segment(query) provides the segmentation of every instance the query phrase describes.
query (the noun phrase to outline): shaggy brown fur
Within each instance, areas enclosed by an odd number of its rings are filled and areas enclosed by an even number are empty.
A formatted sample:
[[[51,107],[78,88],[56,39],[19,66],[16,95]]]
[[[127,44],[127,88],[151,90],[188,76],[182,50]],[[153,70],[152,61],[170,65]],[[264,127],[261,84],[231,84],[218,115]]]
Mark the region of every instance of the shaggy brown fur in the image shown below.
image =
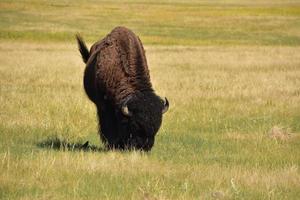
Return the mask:
[[[86,66],[84,77],[84,84],[85,90],[88,96],[97,106],[100,123],[100,135],[102,140],[108,147],[117,148],[134,148],[150,150],[154,143],[154,137],[161,124],[163,111],[168,107],[168,103],[165,105],[163,100],[155,94],[150,81],[150,77],[145,54],[141,41],[133,32],[124,27],[117,27],[103,39],[92,46],[89,52],[81,37],[77,36],[80,51]],[[126,116],[121,112],[125,104],[133,116]]]

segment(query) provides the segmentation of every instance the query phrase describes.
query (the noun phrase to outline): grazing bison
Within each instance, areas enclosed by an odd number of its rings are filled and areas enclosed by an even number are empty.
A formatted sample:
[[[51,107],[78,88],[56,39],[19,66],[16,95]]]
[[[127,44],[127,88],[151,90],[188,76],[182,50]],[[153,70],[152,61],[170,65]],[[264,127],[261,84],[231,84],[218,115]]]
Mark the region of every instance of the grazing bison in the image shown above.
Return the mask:
[[[138,149],[147,151],[151,150],[155,140],[155,136],[161,125],[162,119],[162,114],[168,110],[169,104],[167,99],[163,100],[155,94],[150,81],[150,77],[144,50],[140,39],[130,30],[124,27],[117,27],[101,41],[95,43],[89,51],[81,37],[77,35],[77,40],[83,60],[86,64],[84,75],[84,87],[88,97],[96,105],[100,126],[99,134],[102,141],[108,148],[125,149]]]

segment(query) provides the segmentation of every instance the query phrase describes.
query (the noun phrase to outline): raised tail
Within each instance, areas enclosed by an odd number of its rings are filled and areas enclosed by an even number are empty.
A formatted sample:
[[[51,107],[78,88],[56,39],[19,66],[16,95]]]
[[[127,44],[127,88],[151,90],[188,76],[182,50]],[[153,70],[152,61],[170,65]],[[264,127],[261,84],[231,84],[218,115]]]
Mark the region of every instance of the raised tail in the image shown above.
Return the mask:
[[[85,43],[82,38],[79,34],[76,34],[76,37],[78,45],[79,50],[81,54],[82,58],[84,62],[84,63],[88,63],[87,62],[90,56],[90,53]]]

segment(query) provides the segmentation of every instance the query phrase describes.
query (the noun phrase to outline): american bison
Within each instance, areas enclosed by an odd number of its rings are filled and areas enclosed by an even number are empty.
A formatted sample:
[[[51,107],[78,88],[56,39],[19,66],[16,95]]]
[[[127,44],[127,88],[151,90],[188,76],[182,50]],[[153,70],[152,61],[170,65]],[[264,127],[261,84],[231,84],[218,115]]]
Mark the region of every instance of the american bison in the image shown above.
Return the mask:
[[[150,151],[154,143],[155,136],[161,125],[162,121],[162,115],[168,110],[169,104],[167,99],[162,99],[156,95],[152,87],[144,49],[140,39],[130,30],[124,27],[116,27],[113,31],[100,41],[96,42],[89,51],[82,38],[78,35],[76,36],[80,52],[86,65],[84,76],[84,88],[87,95],[92,102],[96,105],[99,122],[99,131],[100,137],[107,148],[120,149],[136,149]]]

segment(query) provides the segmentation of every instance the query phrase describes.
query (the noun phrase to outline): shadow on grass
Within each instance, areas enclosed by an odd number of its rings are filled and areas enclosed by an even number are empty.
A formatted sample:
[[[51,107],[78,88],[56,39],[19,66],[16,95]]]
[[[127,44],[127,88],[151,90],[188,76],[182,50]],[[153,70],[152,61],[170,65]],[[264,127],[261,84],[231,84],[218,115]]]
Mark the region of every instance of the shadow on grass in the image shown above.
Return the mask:
[[[73,143],[61,138],[57,137],[49,137],[45,140],[41,141],[37,143],[37,146],[41,148],[45,148],[50,149],[64,151],[79,151],[98,152],[104,152],[108,151],[104,148],[101,148],[94,145],[90,145],[88,141],[84,143],[78,142]]]

